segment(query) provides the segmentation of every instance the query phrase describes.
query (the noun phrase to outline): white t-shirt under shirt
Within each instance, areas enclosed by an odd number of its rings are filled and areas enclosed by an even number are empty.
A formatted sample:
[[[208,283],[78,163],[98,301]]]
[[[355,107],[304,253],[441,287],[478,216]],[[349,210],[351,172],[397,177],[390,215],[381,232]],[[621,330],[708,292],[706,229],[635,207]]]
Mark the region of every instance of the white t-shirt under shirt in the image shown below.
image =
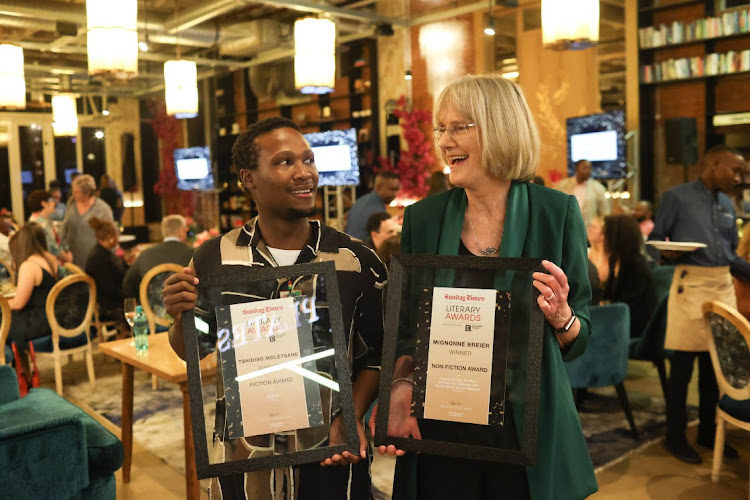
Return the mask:
[[[290,250],[273,248],[268,246],[267,247],[273,258],[279,266],[289,266],[294,265],[302,250]]]
[[[583,208],[586,200],[586,196],[587,182],[582,183],[578,183],[574,188],[572,193],[576,198],[578,202],[580,208],[583,213]]]

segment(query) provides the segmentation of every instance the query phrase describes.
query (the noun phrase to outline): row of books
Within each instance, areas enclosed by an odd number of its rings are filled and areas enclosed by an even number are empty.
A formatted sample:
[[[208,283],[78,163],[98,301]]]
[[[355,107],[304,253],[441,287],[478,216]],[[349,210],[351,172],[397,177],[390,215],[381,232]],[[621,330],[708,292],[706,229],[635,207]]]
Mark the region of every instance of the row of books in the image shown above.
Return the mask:
[[[687,23],[680,21],[676,21],[669,25],[651,26],[639,29],[639,43],[641,48],[648,48],[659,47],[724,36],[746,33],[750,32],[750,9],[728,11],[717,17],[711,17],[700,19]]]
[[[732,73],[750,71],[750,49],[739,52],[731,51],[724,53],[713,53],[701,56],[687,58],[671,59],[649,65],[641,66],[641,82],[646,83],[658,82]]]

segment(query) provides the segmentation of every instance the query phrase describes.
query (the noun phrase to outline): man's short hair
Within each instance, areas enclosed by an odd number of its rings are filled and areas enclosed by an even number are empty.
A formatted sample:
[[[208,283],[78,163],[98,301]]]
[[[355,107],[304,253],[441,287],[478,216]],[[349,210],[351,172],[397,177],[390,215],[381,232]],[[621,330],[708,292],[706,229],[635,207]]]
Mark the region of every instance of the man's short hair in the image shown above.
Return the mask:
[[[379,232],[382,222],[391,218],[391,215],[386,212],[376,212],[371,215],[368,219],[366,224],[366,228],[368,236],[369,236],[371,232]]]
[[[61,189],[61,184],[59,180],[54,179],[49,182],[48,190],[52,191]]]
[[[186,224],[186,220],[182,215],[176,214],[171,214],[173,215],[168,215],[162,219],[161,225],[162,233],[163,238],[170,237],[178,237],[180,231]]]
[[[51,198],[52,198],[52,194],[45,190],[41,189],[37,189],[30,193],[27,199],[27,204],[29,211],[33,213],[39,211],[43,209],[42,202],[45,202]]]
[[[585,162],[590,163],[589,160],[583,159],[577,160],[574,164],[576,168],[577,169],[581,164]]]
[[[242,169],[256,170],[258,166],[258,148],[254,141],[260,136],[281,128],[291,128],[299,132],[299,128],[296,123],[288,119],[281,117],[271,117],[256,122],[249,126],[236,140],[232,148],[232,160],[238,172]]]
[[[395,172],[391,171],[383,171],[376,174],[376,183],[378,179],[393,179],[400,180],[400,179],[399,175]]]
[[[729,153],[729,154],[744,157],[741,151],[734,147],[723,144],[713,146],[706,151],[706,156],[712,156],[717,155],[723,153]]]

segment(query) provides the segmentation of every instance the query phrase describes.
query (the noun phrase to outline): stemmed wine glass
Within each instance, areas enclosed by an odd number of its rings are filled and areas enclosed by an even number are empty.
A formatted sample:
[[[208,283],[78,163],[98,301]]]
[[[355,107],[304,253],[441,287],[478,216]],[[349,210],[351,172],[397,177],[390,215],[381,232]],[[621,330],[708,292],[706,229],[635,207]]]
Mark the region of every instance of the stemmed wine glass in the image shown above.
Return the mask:
[[[136,305],[136,298],[129,297],[124,299],[124,315],[127,322],[131,329],[131,336],[132,336],[135,318],[136,312],[135,313]]]

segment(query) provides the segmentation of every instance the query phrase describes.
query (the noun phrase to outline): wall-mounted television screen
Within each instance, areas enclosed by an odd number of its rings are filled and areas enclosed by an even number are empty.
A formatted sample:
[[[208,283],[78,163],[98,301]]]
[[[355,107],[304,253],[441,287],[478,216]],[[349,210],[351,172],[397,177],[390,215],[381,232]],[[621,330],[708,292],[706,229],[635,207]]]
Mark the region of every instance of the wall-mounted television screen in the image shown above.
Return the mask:
[[[345,130],[335,130],[305,134],[304,136],[309,143],[314,153],[316,166],[319,172],[319,186],[332,186],[359,185],[359,172],[356,129],[352,128]]]
[[[206,190],[214,188],[214,178],[209,147],[205,146],[203,147],[193,147],[189,148],[175,149],[173,153],[176,176],[178,181],[177,187],[182,190]]]
[[[625,117],[623,110],[614,110],[609,112],[566,119],[568,143],[567,151],[568,175],[572,176],[575,172],[575,163],[580,160],[589,160],[592,165],[592,177],[596,179],[613,179],[626,177]]]

